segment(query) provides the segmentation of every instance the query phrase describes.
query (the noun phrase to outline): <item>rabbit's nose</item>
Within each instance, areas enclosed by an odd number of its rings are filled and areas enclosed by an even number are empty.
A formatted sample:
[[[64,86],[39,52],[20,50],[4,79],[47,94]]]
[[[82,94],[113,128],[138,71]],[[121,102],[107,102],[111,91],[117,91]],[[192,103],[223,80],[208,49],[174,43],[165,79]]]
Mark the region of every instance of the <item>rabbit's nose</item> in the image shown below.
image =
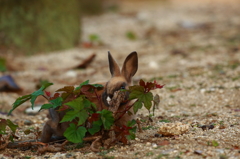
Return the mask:
[[[109,105],[112,99],[108,96],[106,99],[108,103]]]

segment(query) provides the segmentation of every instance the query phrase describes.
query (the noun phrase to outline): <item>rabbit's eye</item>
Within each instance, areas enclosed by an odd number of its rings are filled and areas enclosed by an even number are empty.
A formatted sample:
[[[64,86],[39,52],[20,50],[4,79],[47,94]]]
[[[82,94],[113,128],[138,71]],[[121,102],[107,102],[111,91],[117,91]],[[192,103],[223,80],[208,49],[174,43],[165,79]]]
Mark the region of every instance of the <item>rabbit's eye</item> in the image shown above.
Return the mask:
[[[121,89],[125,89],[125,86],[121,86],[120,90]]]

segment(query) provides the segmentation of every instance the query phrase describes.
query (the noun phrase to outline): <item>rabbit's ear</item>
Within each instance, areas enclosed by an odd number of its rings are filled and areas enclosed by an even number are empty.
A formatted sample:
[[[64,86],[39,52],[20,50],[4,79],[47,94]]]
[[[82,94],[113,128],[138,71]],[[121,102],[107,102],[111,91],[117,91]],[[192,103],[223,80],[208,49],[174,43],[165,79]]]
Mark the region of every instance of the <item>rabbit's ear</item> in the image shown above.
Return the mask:
[[[138,67],[138,59],[137,52],[132,52],[132,53],[128,55],[124,62],[121,74],[126,78],[127,82],[131,83],[129,82],[131,82],[131,78],[134,76],[137,71]]]
[[[120,76],[121,74],[120,73],[120,69],[118,65],[114,59],[113,58],[110,52],[111,51],[108,51],[108,55],[109,65],[110,72],[113,78],[115,76]]]

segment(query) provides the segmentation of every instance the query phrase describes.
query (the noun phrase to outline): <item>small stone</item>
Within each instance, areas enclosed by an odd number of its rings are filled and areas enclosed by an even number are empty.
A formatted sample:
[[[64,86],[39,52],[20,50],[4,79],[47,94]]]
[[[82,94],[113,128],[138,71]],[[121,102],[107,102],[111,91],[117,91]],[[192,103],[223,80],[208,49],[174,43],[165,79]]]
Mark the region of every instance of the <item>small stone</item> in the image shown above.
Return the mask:
[[[25,120],[24,123],[24,125],[32,125],[34,123],[30,120]]]
[[[139,138],[135,138],[136,141],[140,141],[140,139]]]
[[[66,76],[71,77],[76,77],[77,75],[78,74],[74,71],[70,70],[71,71],[67,71],[65,74]]]
[[[194,153],[198,155],[202,155],[202,151],[200,150],[195,150]]]
[[[34,106],[32,110],[32,108],[27,108],[25,111],[25,113],[29,115],[33,115],[37,114],[40,110],[41,109],[41,105],[37,105],[39,106]]]
[[[158,147],[156,143],[153,143],[152,146],[153,148],[157,148]]]
[[[148,142],[147,141],[146,146],[150,146],[151,144],[152,143]]]
[[[209,129],[213,129],[214,127],[215,126],[211,124],[210,126],[209,124]]]
[[[207,125],[202,125],[201,127],[203,131],[207,130]]]
[[[222,154],[224,153],[224,150],[222,149],[216,149],[216,151]]]

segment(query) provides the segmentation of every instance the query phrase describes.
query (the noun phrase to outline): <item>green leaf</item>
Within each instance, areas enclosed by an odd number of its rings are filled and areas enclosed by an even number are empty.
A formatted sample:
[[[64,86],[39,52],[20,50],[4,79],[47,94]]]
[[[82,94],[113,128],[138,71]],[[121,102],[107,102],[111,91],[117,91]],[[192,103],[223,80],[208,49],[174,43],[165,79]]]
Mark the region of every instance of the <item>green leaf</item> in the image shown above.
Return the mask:
[[[67,139],[69,141],[75,143],[82,143],[83,141],[84,136],[85,138],[85,134],[87,131],[85,127],[81,127],[83,126],[77,128],[75,124],[71,123],[69,127],[68,127],[64,133],[64,135]]]
[[[149,93],[146,93],[139,97],[143,102],[146,109],[150,110],[152,105],[153,96],[151,92],[147,92]]]
[[[15,133],[15,132],[18,127],[18,125],[13,124],[13,122],[8,119],[7,120],[7,124],[10,129]]]
[[[100,40],[100,37],[96,34],[90,34],[89,36],[89,40],[92,42],[96,42]]]
[[[75,110],[69,110],[71,111],[67,111],[63,118],[60,122],[60,123],[65,122],[71,121],[70,122],[77,117],[78,117],[79,112],[73,111]]]
[[[104,86],[100,84],[90,84],[96,88],[102,88]]]
[[[213,140],[212,143],[213,146],[215,147],[219,146],[219,143],[217,141]]]
[[[101,110],[103,111],[96,112],[101,114],[101,118],[103,125],[105,129],[110,129],[114,122],[114,118],[112,112],[105,109]]]
[[[53,85],[53,83],[49,83],[47,82],[43,84],[40,89],[36,91],[31,94],[31,98],[30,103],[31,101],[32,106],[31,106],[33,110],[34,104],[34,103],[37,97],[41,95],[44,95],[44,92],[43,91],[48,87],[51,85]]]
[[[159,120],[159,122],[170,123],[172,121],[165,119],[161,120]]]
[[[134,140],[136,136],[135,137],[136,129],[138,127],[132,127],[134,128],[130,129],[129,130],[130,135],[128,135],[125,137],[129,140]]]
[[[80,111],[78,115],[79,119],[78,124],[78,126],[83,124],[84,123],[85,123],[89,116],[87,111],[85,109],[81,111]]]
[[[40,87],[42,88],[38,89],[43,91],[48,87],[54,84],[52,83],[46,82]]]
[[[92,135],[96,134],[95,133],[100,131],[101,129],[102,124],[103,124],[101,120],[97,120],[99,121],[94,121],[92,127],[88,129],[88,132]]]
[[[136,120],[132,119],[131,121],[128,121],[126,126],[128,127],[132,127],[136,124]]]
[[[135,33],[131,31],[129,31],[126,33],[126,37],[130,40],[136,40],[137,38]]]
[[[138,110],[142,108],[142,102],[138,100],[138,101],[135,102],[133,106],[134,113],[136,114]]]
[[[88,85],[89,84],[89,80],[86,81],[82,83],[77,87],[74,89],[77,90],[82,89],[80,88],[84,85]]]
[[[71,101],[67,103],[64,104],[67,105],[74,109],[74,111],[79,111],[83,109],[84,108],[83,99],[84,101],[83,96],[82,96],[78,97],[78,98]]]
[[[40,110],[44,109],[48,109],[53,108],[53,105],[51,104],[44,104],[42,105]]]
[[[5,119],[0,118],[0,134],[5,134],[6,132],[7,120]]]
[[[36,91],[31,94],[31,98],[30,103],[31,101],[32,106],[31,106],[33,110],[34,104],[34,103],[37,97],[41,95],[44,95],[44,92],[41,90],[37,90],[39,91]]]
[[[0,118],[0,134],[6,134],[6,129],[7,125],[15,134],[16,128],[17,130],[18,125],[13,124],[13,122],[12,121],[8,119],[4,119]]]
[[[31,94],[28,94],[30,95],[26,95],[18,98],[16,100],[13,104],[13,108],[9,111],[8,115],[10,115],[14,109],[15,109],[23,103],[30,99],[31,99]]]
[[[53,109],[57,108],[57,107],[62,105],[63,99],[61,97],[57,97],[56,99],[51,100],[49,104],[45,104],[41,106],[41,109],[46,109],[55,108]]]

